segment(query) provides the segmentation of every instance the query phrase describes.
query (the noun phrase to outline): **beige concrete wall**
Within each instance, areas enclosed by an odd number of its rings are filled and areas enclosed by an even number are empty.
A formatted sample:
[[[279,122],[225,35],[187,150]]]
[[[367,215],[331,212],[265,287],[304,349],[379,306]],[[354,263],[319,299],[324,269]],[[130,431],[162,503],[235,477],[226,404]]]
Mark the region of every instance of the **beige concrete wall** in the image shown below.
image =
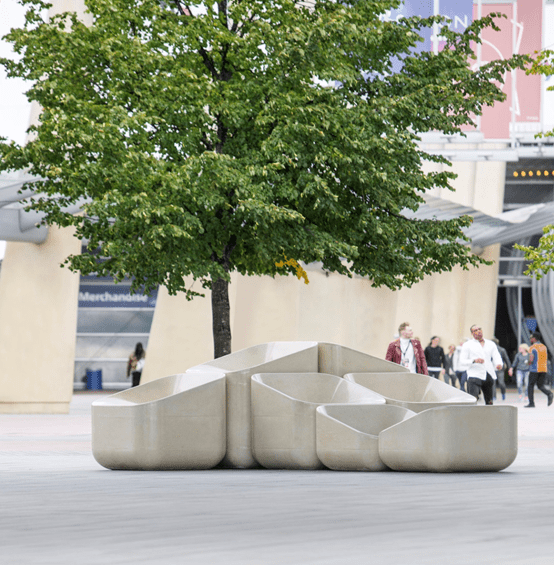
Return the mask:
[[[0,276],[0,413],[68,413],[73,390],[73,381],[79,285],[79,276],[60,266],[69,255],[81,253],[81,241],[75,238],[73,229],[61,229],[50,227],[46,241],[39,245],[30,243],[8,242]],[[53,0],[49,15],[75,10],[82,21],[89,25],[93,22],[90,14],[84,14],[84,0]],[[37,124],[41,108],[34,101],[31,107],[30,124]]]
[[[368,280],[360,278],[353,279],[308,268],[309,286],[293,276],[283,277],[234,277],[231,286],[232,330],[234,351],[265,342],[297,340],[334,342],[384,358],[387,346],[397,332],[398,324],[409,321],[425,346],[434,334],[441,336],[443,347],[469,336],[469,325],[480,323],[490,337],[494,328],[496,300],[496,265],[465,271],[460,268],[451,273],[431,276],[411,288],[397,291],[372,288]],[[183,296],[169,297],[166,292],[160,292],[151,334],[143,382],[181,372],[213,357],[210,297],[186,301]],[[498,252],[497,248],[488,248],[486,257],[493,259]]]
[[[88,13],[85,12],[85,0],[52,0],[52,7],[49,11],[49,15],[54,16],[52,15],[68,12],[76,12],[80,20],[88,26],[92,25],[92,16]]]
[[[150,334],[145,366],[141,378],[143,384],[162,377],[180,373],[191,367],[213,359],[214,355],[212,327],[211,291],[202,289],[199,283],[189,278],[186,281],[187,287],[205,293],[205,297],[197,297],[192,300],[187,300],[184,293],[173,296],[169,295],[165,287],[160,287]],[[236,284],[230,284],[231,324],[233,324]],[[237,279],[234,274],[232,280]]]
[[[427,345],[433,335],[441,336],[441,345],[445,348],[452,344],[458,344],[461,340],[470,336],[469,327],[476,323],[482,326],[487,337],[492,337],[494,330],[496,310],[497,281],[499,246],[491,246],[484,251],[483,258],[493,261],[493,265],[474,268],[466,271],[458,267],[451,272],[430,276],[410,289],[403,289],[396,292],[398,304],[395,328],[388,328],[395,334],[399,323],[406,321],[411,323],[415,336],[420,337],[423,346]],[[402,314],[398,315],[399,310]]]
[[[68,255],[79,253],[81,243],[73,235],[73,231],[50,228],[47,240],[41,245],[8,242],[0,276],[0,413],[67,413],[73,390],[73,380],[79,277],[60,265]]]
[[[317,267],[308,268],[309,285],[293,276],[271,278],[267,277],[237,277],[236,286],[235,320],[233,326],[233,349],[241,349],[259,343],[285,340],[326,341],[339,343],[358,349],[366,350],[379,326],[386,321],[387,302],[390,307],[394,307],[394,298],[391,294],[371,287],[369,281],[359,278],[350,279],[336,274],[326,274]]]

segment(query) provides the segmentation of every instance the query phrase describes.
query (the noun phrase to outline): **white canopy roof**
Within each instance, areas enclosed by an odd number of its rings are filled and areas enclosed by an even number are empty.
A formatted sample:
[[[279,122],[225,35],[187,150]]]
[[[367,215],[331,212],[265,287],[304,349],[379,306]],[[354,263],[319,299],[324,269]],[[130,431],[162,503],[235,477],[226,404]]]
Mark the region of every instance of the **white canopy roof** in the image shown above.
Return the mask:
[[[22,201],[32,196],[34,192],[30,187],[22,188],[27,183],[32,183],[41,179],[25,173],[19,172],[15,173],[0,173],[0,240],[42,243],[46,238],[48,230],[46,226],[37,227],[44,215],[35,212],[26,212]]]
[[[473,224],[463,231],[471,240],[472,248],[478,252],[489,245],[515,242],[541,232],[542,228],[554,222],[554,202],[526,206],[493,216],[488,215],[473,208],[465,206],[441,198],[425,195],[425,205],[420,206],[417,212],[406,210],[402,213],[407,217],[413,217],[421,219],[433,219],[444,220],[456,218],[466,214],[473,218]]]

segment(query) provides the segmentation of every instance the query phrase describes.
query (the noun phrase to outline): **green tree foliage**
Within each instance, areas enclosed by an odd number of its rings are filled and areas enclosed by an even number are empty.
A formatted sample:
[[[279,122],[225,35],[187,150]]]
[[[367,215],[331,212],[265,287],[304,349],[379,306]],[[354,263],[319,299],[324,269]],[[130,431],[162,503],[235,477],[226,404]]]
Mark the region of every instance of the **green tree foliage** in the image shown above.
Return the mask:
[[[536,56],[532,59],[532,63],[528,69],[527,74],[550,76],[554,76],[554,51],[546,49],[535,53]],[[542,132],[537,135],[537,137],[554,136],[554,129],[549,132]],[[549,86],[546,90],[554,91],[554,86]]]
[[[32,128],[33,140],[22,147],[12,143],[1,146],[1,169],[28,169],[45,180],[37,186],[44,196],[32,206],[47,213],[48,224],[76,227],[78,237],[87,239],[90,253],[68,258],[70,268],[86,273],[134,278],[136,286],[165,285],[170,292],[196,293],[185,286],[183,276],[191,275],[213,293],[215,356],[230,352],[228,281],[232,270],[245,275],[274,275],[295,269],[285,259],[320,262],[327,271],[368,277],[374,285],[396,289],[416,283],[426,275],[479,264],[482,260],[471,254],[461,230],[471,218],[444,221],[405,219],[402,209],[417,210],[425,191],[435,187],[450,188],[451,172],[422,172],[423,160],[448,163],[446,159],[424,153],[418,146],[418,133],[436,130],[453,135],[484,107],[505,98],[498,87],[506,70],[523,65],[524,58],[486,64],[477,73],[469,69],[481,28],[495,24],[491,16],[474,23],[461,35],[443,28],[446,46],[440,53],[416,52],[421,32],[440,19],[414,17],[395,22],[382,18],[386,10],[400,6],[399,0],[354,0],[348,3],[320,0],[309,8],[290,0],[222,0],[214,3],[172,0],[87,0],[93,23],[88,28],[71,13],[47,18],[41,0],[22,0],[28,7],[25,27],[7,35],[21,59],[1,61],[11,77],[22,77],[32,82],[28,97],[41,105],[40,125]],[[84,215],[72,216],[63,210],[85,198]]]
[[[529,246],[523,246],[516,243],[515,248],[525,252],[525,258],[530,261],[525,274],[534,276],[539,279],[550,271],[554,270],[554,223],[543,228],[543,235],[540,239],[537,247]],[[554,75],[554,51],[550,50],[544,50],[537,55],[528,71],[531,74],[550,76]],[[554,136],[554,130],[549,132],[541,133],[536,137]],[[548,90],[554,91],[554,86],[549,86]]]

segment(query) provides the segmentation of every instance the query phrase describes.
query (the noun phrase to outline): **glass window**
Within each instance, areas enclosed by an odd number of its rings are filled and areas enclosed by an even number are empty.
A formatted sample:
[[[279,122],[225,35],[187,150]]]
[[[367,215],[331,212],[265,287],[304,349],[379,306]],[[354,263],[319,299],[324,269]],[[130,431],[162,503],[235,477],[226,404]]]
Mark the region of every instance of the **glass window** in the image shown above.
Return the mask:
[[[77,329],[77,333],[149,333],[151,328],[154,311],[149,311],[137,310],[133,311],[116,309],[91,309],[80,309],[78,313]]]

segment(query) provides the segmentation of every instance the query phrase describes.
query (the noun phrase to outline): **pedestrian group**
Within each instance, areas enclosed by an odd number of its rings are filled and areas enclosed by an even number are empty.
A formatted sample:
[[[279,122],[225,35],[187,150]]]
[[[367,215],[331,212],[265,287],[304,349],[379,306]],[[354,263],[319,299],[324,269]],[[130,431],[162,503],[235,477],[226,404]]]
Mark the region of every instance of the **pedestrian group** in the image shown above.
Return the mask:
[[[547,398],[547,406],[551,405],[554,399],[554,393],[545,385],[548,381],[548,352],[539,332],[533,332],[530,337],[531,347],[524,343],[519,346],[517,353],[511,363],[506,349],[501,346],[496,338],[490,340],[484,338],[482,327],[477,323],[470,327],[471,338],[460,341],[459,345],[450,345],[446,354],[440,344],[440,337],[435,335],[424,350],[418,338],[413,337],[413,330],[408,322],[403,322],[398,329],[398,337],[389,343],[386,354],[386,360],[399,364],[413,373],[419,373],[438,379],[442,377],[446,384],[458,388],[479,399],[482,393],[485,404],[492,405],[498,388],[503,400],[507,399],[504,372],[507,368],[510,377],[515,373],[519,400],[529,402],[524,407],[529,408],[535,407],[534,396],[535,385]]]

